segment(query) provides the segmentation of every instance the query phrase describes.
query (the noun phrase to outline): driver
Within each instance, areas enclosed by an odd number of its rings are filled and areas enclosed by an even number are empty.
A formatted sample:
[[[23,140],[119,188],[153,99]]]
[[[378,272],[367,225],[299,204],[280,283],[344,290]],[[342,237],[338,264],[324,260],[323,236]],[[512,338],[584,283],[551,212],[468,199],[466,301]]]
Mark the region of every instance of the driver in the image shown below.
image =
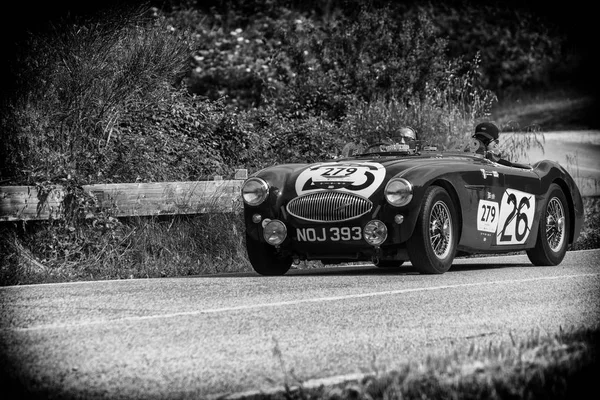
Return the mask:
[[[416,140],[416,134],[414,130],[412,128],[408,127],[402,127],[398,132],[398,133],[395,137],[400,139],[400,143],[405,144],[410,142]]]
[[[402,127],[392,136],[391,141],[398,144],[403,145],[409,145],[409,148],[406,150],[410,153],[415,153],[414,143],[416,140],[416,133],[412,128],[408,127]]]
[[[383,138],[367,146],[367,153],[392,152],[405,152],[413,155],[416,151],[415,140],[416,142],[416,133],[411,127],[403,127],[387,135]]]

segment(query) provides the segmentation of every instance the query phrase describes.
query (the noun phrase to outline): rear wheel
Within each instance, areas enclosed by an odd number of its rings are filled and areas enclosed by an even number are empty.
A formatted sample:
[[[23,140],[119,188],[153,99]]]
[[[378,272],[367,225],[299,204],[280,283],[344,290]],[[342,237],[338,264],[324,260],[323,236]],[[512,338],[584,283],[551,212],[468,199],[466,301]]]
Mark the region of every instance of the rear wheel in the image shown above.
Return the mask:
[[[561,188],[556,184],[552,184],[549,189],[546,202],[543,207],[535,247],[527,251],[528,257],[533,264],[537,266],[549,266],[558,265],[563,259],[566,253],[569,241],[569,229],[570,219],[568,205],[566,198]]]
[[[421,274],[441,274],[445,272],[451,267],[456,251],[458,239],[458,231],[456,211],[449,195],[444,189],[438,186],[431,186],[425,192],[424,199],[413,234],[407,242],[407,250],[412,264]]]
[[[276,276],[283,275],[290,269],[293,262],[292,257],[281,256],[274,247],[268,244],[259,242],[246,236],[246,244],[249,260],[253,268],[258,274],[266,276]]]

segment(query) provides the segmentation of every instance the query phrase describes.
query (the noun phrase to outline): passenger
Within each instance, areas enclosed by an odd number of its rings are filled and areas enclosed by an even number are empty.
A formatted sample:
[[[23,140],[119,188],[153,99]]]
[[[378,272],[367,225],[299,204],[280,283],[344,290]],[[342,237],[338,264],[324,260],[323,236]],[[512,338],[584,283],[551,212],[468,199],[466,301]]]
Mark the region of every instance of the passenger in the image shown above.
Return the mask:
[[[499,130],[497,126],[490,122],[482,122],[476,126],[474,135],[472,137],[481,141],[485,148],[485,152],[486,158],[490,160],[506,166],[513,166],[512,163],[501,158],[501,153],[499,147]]]

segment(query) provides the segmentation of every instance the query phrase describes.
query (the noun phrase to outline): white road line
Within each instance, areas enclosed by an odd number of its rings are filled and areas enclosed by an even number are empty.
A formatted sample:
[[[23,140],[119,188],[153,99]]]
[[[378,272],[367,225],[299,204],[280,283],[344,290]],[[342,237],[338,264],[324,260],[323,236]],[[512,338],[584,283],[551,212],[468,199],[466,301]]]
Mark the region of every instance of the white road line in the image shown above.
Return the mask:
[[[588,274],[565,275],[546,277],[494,281],[425,287],[374,292],[336,296],[301,299],[269,303],[250,304],[237,306],[207,309],[175,313],[127,317],[116,319],[104,320],[86,321],[75,323],[41,325],[23,328],[4,328],[0,329],[5,331],[7,330],[17,332],[27,332],[51,329],[64,329],[100,325],[106,325],[123,322],[136,321],[154,320],[206,314],[215,314],[247,310],[266,308],[272,308],[311,303],[327,302],[363,298],[394,295],[418,292],[422,292],[491,285],[511,284],[531,282],[590,277],[599,277],[600,273],[592,273]]]

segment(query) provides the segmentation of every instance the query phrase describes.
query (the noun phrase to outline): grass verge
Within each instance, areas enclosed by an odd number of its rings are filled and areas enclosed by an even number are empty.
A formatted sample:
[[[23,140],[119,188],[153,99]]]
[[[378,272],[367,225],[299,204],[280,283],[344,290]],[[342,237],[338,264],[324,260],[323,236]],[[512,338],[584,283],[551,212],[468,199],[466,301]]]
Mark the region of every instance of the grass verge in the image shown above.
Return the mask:
[[[330,386],[324,385],[313,386],[297,380],[291,372],[287,372],[286,381],[294,383],[284,385],[283,389],[269,393],[251,393],[228,397],[240,400],[278,400],[282,399],[315,400],[331,400],[354,399],[358,400],[397,399],[577,399],[592,398],[595,390],[595,380],[599,373],[598,346],[600,335],[600,327],[562,330],[555,334],[542,334],[538,331],[521,340],[511,337],[508,342],[471,347],[467,352],[455,352],[443,357],[428,357],[425,361],[407,363],[392,371],[367,375],[360,379]],[[275,355],[281,358],[281,354],[274,351]]]
[[[5,227],[0,234],[0,285],[30,284],[90,280],[175,277],[250,270],[245,251],[243,220],[239,213],[221,213],[171,217],[129,218],[118,219],[104,216],[84,221],[74,225],[64,221],[16,223],[5,223]]]

